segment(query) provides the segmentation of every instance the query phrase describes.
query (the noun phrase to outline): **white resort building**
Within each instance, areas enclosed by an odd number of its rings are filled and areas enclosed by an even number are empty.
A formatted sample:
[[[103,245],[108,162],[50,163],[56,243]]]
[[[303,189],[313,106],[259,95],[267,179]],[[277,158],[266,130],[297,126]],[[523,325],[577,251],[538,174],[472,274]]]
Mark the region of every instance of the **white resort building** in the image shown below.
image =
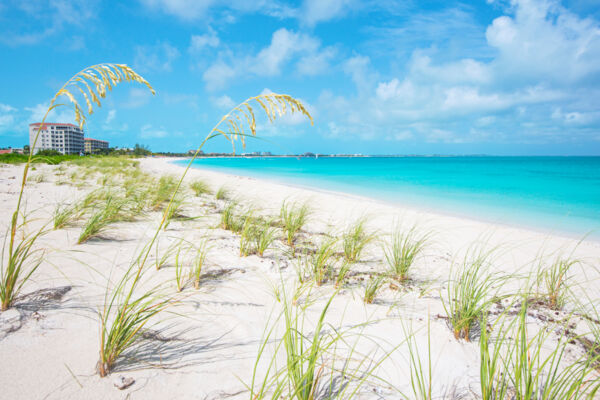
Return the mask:
[[[104,149],[108,149],[109,145],[108,141],[106,141],[90,138],[85,138],[84,141],[84,149],[85,153],[88,153],[93,154],[100,150]]]
[[[84,131],[77,126],[67,123],[44,123],[41,129],[37,142],[33,148],[35,137],[42,123],[33,123],[29,125],[30,146],[31,146],[34,154],[42,150],[55,150],[63,154],[79,154],[84,152]]]

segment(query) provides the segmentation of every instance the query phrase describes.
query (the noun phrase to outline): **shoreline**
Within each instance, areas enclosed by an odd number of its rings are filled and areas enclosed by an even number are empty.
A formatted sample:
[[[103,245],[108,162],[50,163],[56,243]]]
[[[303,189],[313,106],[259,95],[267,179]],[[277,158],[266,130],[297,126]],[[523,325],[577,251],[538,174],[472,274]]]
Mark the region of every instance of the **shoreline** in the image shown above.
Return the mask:
[[[503,218],[499,216],[486,218],[485,216],[475,216],[464,213],[447,210],[440,211],[432,206],[424,206],[420,207],[416,205],[390,201],[374,197],[341,191],[324,189],[317,186],[314,186],[285,182],[283,178],[261,176],[260,177],[237,174],[233,171],[224,171],[217,168],[196,166],[193,164],[189,169],[219,174],[226,179],[236,178],[241,179],[252,179],[260,183],[267,183],[298,190],[304,190],[308,192],[321,193],[353,200],[364,203],[372,203],[384,207],[396,208],[399,212],[408,211],[424,214],[433,219],[440,218],[452,218],[488,225],[492,227],[522,230],[549,236],[561,237],[565,239],[581,241],[587,241],[600,244],[600,231],[591,231],[584,234],[575,232],[571,230],[555,230],[525,223],[506,222],[498,221]],[[168,164],[184,169],[186,167],[175,162],[191,159],[184,157],[178,158],[169,158]]]

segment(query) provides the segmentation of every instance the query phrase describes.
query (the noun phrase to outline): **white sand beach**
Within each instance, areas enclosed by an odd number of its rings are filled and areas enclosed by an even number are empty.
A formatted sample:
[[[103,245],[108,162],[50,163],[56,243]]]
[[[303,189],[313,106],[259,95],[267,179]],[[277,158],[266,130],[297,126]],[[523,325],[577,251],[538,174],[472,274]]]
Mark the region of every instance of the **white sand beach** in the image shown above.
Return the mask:
[[[600,242],[467,219],[389,205],[366,198],[306,189],[206,170],[190,169],[185,179],[183,211],[189,219],[173,220],[159,238],[160,250],[182,238],[193,244],[207,240],[208,252],[199,290],[189,284],[177,294],[173,261],[156,271],[154,251],[144,278],[144,289],[160,285],[165,296],[175,296],[179,301],[154,317],[137,344],[123,356],[109,376],[101,379],[95,369],[99,358],[100,327],[98,314],[102,309],[108,282],[118,281],[158,226],[162,214],[158,211],[141,212],[134,221],[113,223],[100,237],[76,245],[85,218],[72,226],[50,231],[39,238],[36,247],[44,250],[44,261],[24,287],[14,307],[0,314],[0,399],[249,399],[255,363],[266,332],[275,325],[257,370],[257,380],[264,378],[271,357],[282,336],[282,320],[277,321],[284,295],[302,304],[312,302],[306,311],[306,335],[310,336],[323,307],[335,293],[326,317],[325,332],[344,331],[345,342],[338,342],[339,349],[329,351],[320,362],[328,366],[336,359],[340,368],[347,358],[371,374],[340,378],[338,382],[365,380],[358,390],[358,399],[412,399],[410,351],[406,338],[413,331],[413,342],[423,363],[431,359],[433,398],[480,398],[480,346],[476,336],[472,341],[457,340],[450,328],[441,297],[446,295],[447,280],[476,242],[494,250],[489,272],[496,278],[492,291],[499,296],[535,290],[540,256],[550,261],[561,255],[578,260],[569,271],[567,301],[562,310],[552,310],[542,305],[531,308],[526,316],[531,334],[550,326],[544,352],[554,350],[560,338],[571,338],[562,360],[565,366],[581,358],[587,348],[575,337],[582,334],[593,343],[588,316],[581,308],[600,303]],[[299,293],[295,259],[281,237],[261,256],[239,257],[240,236],[219,226],[220,216],[227,203],[210,193],[195,197],[187,184],[195,179],[202,179],[215,191],[223,185],[240,205],[253,205],[261,216],[277,218],[283,201],[309,204],[312,211],[299,239],[309,247],[328,237],[340,237],[353,222],[364,217],[369,231],[376,235],[357,263],[351,263],[349,277],[336,295],[333,281],[318,286],[307,282]],[[73,185],[65,178],[78,167],[69,166],[62,176],[56,176],[57,166],[38,164],[31,175],[46,174],[43,182],[29,181],[26,188],[27,229],[34,230],[51,220],[57,204],[72,204],[99,186],[99,174],[88,177],[86,185]],[[369,276],[387,271],[382,244],[397,225],[406,230],[413,226],[431,235],[427,247],[411,269],[411,279],[404,283],[386,281],[371,305],[362,301]],[[0,224],[5,235],[16,203],[23,167],[3,165],[0,169]],[[165,158],[140,158],[140,169],[157,177],[164,174],[180,176],[184,169]],[[113,384],[120,376],[136,380],[130,387],[120,391]],[[498,301],[495,311],[515,300],[514,296]],[[284,367],[285,360],[280,354],[272,370]],[[588,379],[599,379],[597,368]]]

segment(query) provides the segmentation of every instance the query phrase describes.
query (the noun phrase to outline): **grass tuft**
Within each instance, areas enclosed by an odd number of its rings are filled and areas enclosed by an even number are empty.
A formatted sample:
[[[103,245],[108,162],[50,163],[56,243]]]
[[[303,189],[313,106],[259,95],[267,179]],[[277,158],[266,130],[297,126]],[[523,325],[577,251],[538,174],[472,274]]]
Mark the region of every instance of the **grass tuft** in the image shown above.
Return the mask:
[[[310,212],[310,210],[307,204],[300,205],[294,204],[289,205],[284,201],[281,207],[280,214],[281,223],[288,245],[292,247],[292,255],[295,256],[295,240],[297,235],[306,223]]]
[[[207,183],[201,180],[196,180],[190,184],[190,188],[194,191],[195,195],[198,197],[204,194],[210,194],[213,192],[212,191]]]
[[[367,245],[375,239],[375,235],[367,232],[366,227],[366,218],[361,218],[352,225],[342,236],[343,252],[346,262],[353,263],[359,261],[362,253]]]
[[[418,235],[417,231],[417,227],[413,226],[407,232],[403,233],[398,230],[392,234],[391,242],[384,245],[383,249],[389,272],[392,277],[402,282],[408,279],[410,270],[417,258],[421,255],[425,248],[429,238],[429,234]]]

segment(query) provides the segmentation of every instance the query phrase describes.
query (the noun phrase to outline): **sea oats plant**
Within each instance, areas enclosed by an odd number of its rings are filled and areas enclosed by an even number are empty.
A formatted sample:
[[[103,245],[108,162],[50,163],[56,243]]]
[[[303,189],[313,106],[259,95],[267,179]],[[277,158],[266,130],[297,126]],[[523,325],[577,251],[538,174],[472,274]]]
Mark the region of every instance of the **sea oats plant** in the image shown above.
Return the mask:
[[[541,399],[545,400],[556,399],[592,399],[600,388],[600,380],[593,366],[597,359],[598,355],[585,354],[580,356],[566,357],[569,352],[568,346],[571,339],[562,336],[558,338],[558,342],[551,341],[552,327],[538,327],[538,332],[530,333],[527,321],[528,305],[528,298],[523,298],[516,318],[506,321],[508,314],[503,313],[494,325],[495,335],[493,339],[483,328],[480,342],[481,362],[480,374],[482,398],[486,400],[492,400],[508,398],[520,400]]]
[[[540,288],[538,296],[540,300],[544,300],[547,304],[549,308],[556,310],[562,309],[566,301],[566,297],[568,289],[568,282],[570,278],[569,270],[580,261],[570,258],[557,257],[553,263],[547,267],[540,266],[538,273],[538,288]]]
[[[290,96],[270,93],[250,98],[234,108],[222,118],[208,134],[198,148],[174,186],[167,204],[161,220],[148,244],[143,249],[130,268],[132,274],[127,274],[116,288],[110,291],[111,295],[106,295],[104,310],[101,314],[101,329],[100,358],[98,370],[101,376],[106,376],[111,370],[114,364],[123,351],[132,346],[140,335],[140,331],[152,317],[171,304],[172,300],[157,295],[157,291],[143,291],[139,294],[137,289],[147,269],[146,264],[153,246],[167,219],[167,212],[170,205],[174,200],[190,167],[207,141],[215,137],[222,136],[231,143],[235,152],[235,141],[240,140],[245,147],[245,137],[256,136],[256,121],[252,105],[256,103],[263,109],[271,122],[288,111],[299,112],[309,118],[312,123],[312,118],[301,103]],[[161,207],[164,202],[160,201],[157,206]]]
[[[342,236],[342,244],[345,261],[351,263],[359,260],[365,247],[375,239],[375,235],[366,231],[366,218],[361,218],[354,223]]]
[[[226,187],[222,186],[221,186],[216,193],[216,195],[215,196],[217,200],[228,200],[229,198],[229,191]]]
[[[318,248],[316,250],[314,254],[307,256],[305,262],[310,266],[306,269],[310,271],[313,278],[318,286],[322,285],[330,276],[333,268],[335,253],[335,246],[338,240],[334,238],[330,238],[322,241]]]
[[[75,203],[76,204],[67,205],[59,204],[55,209],[53,216],[53,230],[61,229],[74,223],[81,217],[82,211],[79,204]]]
[[[272,221],[266,221],[260,220],[256,222],[254,242],[256,251],[260,257],[263,257],[265,251],[270,248],[275,241],[277,236],[277,229],[272,225]]]
[[[366,304],[372,304],[378,292],[381,288],[385,281],[385,277],[381,275],[372,275],[366,283],[365,288],[364,295],[363,299]]]
[[[32,235],[24,234],[26,224],[20,220],[21,210],[26,183],[28,179],[28,174],[35,157],[34,152],[42,129],[47,118],[50,113],[60,107],[71,107],[75,113],[75,120],[82,129],[86,119],[86,114],[80,106],[76,97],[79,93],[85,101],[89,115],[93,112],[93,103],[101,106],[100,98],[104,98],[107,92],[119,83],[124,82],[137,82],[145,85],[154,93],[148,82],[126,65],[120,64],[99,64],[87,68],[81,71],[68,80],[58,91],[50,101],[49,106],[36,131],[30,146],[30,153],[24,167],[16,206],[12,214],[8,237],[3,248],[3,256],[0,275],[3,279],[0,283],[0,293],[2,293],[2,308],[5,309],[11,306],[14,299],[14,290],[19,290],[30,277],[40,264],[32,251],[34,245],[37,239],[44,233],[43,229]],[[20,230],[21,234],[17,235]]]
[[[267,323],[254,366],[251,382],[247,386],[249,390],[249,400],[283,400],[352,399],[365,393],[360,391],[368,380],[380,383],[386,382],[375,376],[376,370],[391,353],[390,352],[377,359],[371,356],[361,356],[356,349],[358,341],[362,339],[368,340],[360,329],[364,329],[364,325],[344,329],[326,325],[325,319],[332,302],[338,292],[331,295],[320,311],[314,325],[309,327],[307,315],[308,309],[314,305],[309,293],[301,304],[290,299],[284,288],[279,290],[282,308],[281,313],[270,328]],[[275,339],[277,323],[282,320],[283,330],[280,341]],[[272,353],[267,352],[267,346],[275,343],[275,349]],[[283,358],[283,366],[278,367],[276,362]],[[350,340],[353,335],[354,339],[353,345]]]
[[[408,231],[403,232],[398,229],[392,234],[391,242],[384,244],[383,249],[389,272],[392,277],[400,281],[404,281],[408,279],[410,270],[417,258],[421,255],[425,248],[430,234],[418,234],[416,225],[411,227]]]
[[[190,188],[194,191],[195,195],[198,197],[204,194],[210,194],[213,192],[212,191],[207,183],[201,180],[195,180],[190,184]]]
[[[289,204],[284,201],[281,207],[280,214],[281,224],[286,237],[287,243],[292,249],[292,256],[295,256],[295,241],[297,235],[306,223],[311,210],[306,203],[301,205],[295,204]]]
[[[481,245],[473,245],[466,253],[461,263],[454,263],[450,273],[450,277],[446,287],[446,296],[442,297],[443,305],[450,324],[457,339],[461,338],[470,341],[471,329],[481,318],[483,312],[493,298],[493,285],[496,281],[489,271],[493,251],[485,251]]]

